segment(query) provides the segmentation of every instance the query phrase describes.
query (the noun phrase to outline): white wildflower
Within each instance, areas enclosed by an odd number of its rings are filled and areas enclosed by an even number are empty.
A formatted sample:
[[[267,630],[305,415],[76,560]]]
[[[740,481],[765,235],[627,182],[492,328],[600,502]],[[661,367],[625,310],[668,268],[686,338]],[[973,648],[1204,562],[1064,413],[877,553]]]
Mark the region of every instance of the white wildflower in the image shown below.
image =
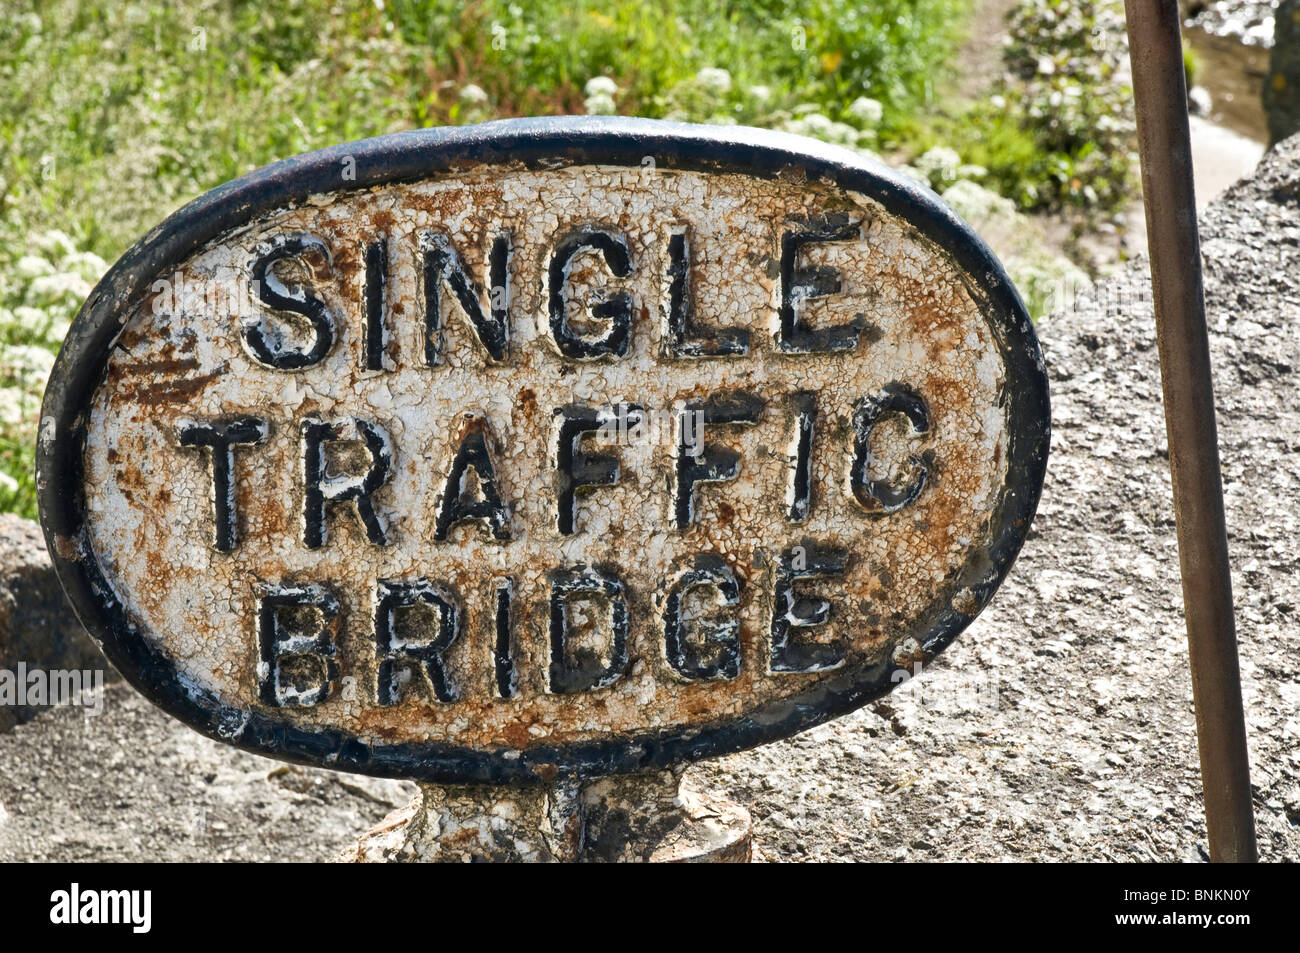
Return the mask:
[[[33,255],[25,255],[18,259],[14,266],[15,275],[22,281],[29,281],[36,278],[52,274],[56,271],[55,266],[41,256]]]
[[[617,85],[612,78],[605,76],[596,76],[588,80],[584,87],[585,98],[584,103],[586,113],[590,115],[613,115],[617,113],[615,98],[619,90]]]
[[[33,399],[23,389],[15,387],[0,387],[0,425],[17,426],[24,424],[28,416],[28,408],[33,404]]]
[[[42,335],[48,335],[52,321],[49,313],[43,309],[29,306],[19,306],[13,310],[11,317],[6,323],[11,323],[27,331]]]
[[[915,166],[919,172],[927,178],[932,186],[936,188],[954,182],[957,178],[957,170],[962,165],[959,154],[950,148],[937,146],[927,151],[915,161]]]
[[[849,107],[848,112],[851,118],[863,125],[874,126],[880,123],[883,117],[883,105],[877,100],[865,96],[855,99]]]
[[[471,83],[460,89],[458,93],[459,100],[467,105],[480,106],[487,104],[489,100],[488,94],[482,87]]]
[[[585,110],[588,115],[613,115],[617,113],[617,105],[612,97],[605,95],[586,96],[584,103]]]
[[[602,96],[612,98],[618,94],[619,88],[612,78],[605,76],[596,76],[588,80],[584,87],[584,94],[588,97]]]
[[[88,282],[97,282],[107,270],[107,263],[96,254],[86,251],[80,251],[67,256],[60,261],[59,270],[76,274]]]
[[[929,185],[927,177],[916,168],[909,164],[902,164],[895,167],[895,171],[923,185]]]
[[[1004,217],[1010,218],[1017,214],[1014,202],[1007,198],[968,180],[959,180],[942,193],[943,198],[963,219],[973,223],[983,223],[993,218]]]
[[[827,131],[826,137],[827,141],[846,146],[855,146],[858,140],[859,132],[856,128],[848,124],[839,122],[833,122]]]
[[[51,260],[59,260],[76,252],[77,248],[72,238],[60,230],[53,230],[43,233],[37,233],[31,237],[32,244]]]
[[[732,79],[729,71],[721,68],[707,67],[700,70],[695,77],[696,83],[703,89],[716,95],[723,95],[731,91],[732,85]]]
[[[76,274],[61,272],[36,278],[29,284],[26,294],[26,302],[30,305],[41,307],[55,304],[78,305],[90,294],[91,286],[87,281]]]
[[[55,355],[45,348],[29,345],[6,345],[0,352],[0,371],[6,376],[16,378],[35,391],[43,390],[55,360]]]
[[[807,134],[823,137],[829,135],[834,124],[828,117],[820,113],[810,113],[802,118],[803,128],[807,130]]]

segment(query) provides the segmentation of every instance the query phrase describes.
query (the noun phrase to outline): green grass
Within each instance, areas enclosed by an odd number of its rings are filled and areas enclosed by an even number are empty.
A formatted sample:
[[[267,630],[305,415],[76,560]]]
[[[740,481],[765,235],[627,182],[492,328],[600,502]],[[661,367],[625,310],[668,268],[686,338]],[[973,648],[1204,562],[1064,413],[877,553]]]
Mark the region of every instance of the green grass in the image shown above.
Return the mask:
[[[281,0],[211,0],[179,6],[156,0],[93,3],[82,0],[3,0],[0,35],[0,508],[34,516],[32,447],[48,362],[96,272],[171,211],[204,191],[273,160],[332,144],[410,128],[512,116],[607,111],[702,121],[784,125],[854,144],[876,142],[926,103],[933,77],[943,68],[968,0],[813,0],[804,4],[777,0],[660,0],[489,2],[485,0]],[[880,114],[866,130],[848,107],[861,96],[880,101]],[[608,76],[618,88],[612,97],[588,102],[587,82]]]
[[[955,149],[962,161],[988,167],[988,183],[1030,208],[1047,182],[1050,200],[1059,200],[1059,172],[1042,158],[1054,149],[1051,125],[984,105],[969,111],[934,101],[974,0],[602,0],[383,0],[203,0],[178,6],[159,0],[0,0],[0,509],[34,515],[32,444],[48,361],[91,282],[137,238],[190,198],[268,162],[312,149],[404,129],[522,115],[604,112],[783,128],[866,150],[916,156],[936,143]],[[1090,11],[1101,0],[1025,0],[1026,6],[1049,7],[1056,26],[1036,37],[1053,43],[1063,7]],[[1069,141],[1062,147],[1086,178],[1088,152]],[[1090,112],[1067,131],[1086,136]]]
[[[408,128],[505,116],[584,112],[584,84],[594,76],[609,76],[619,85],[618,111],[655,117],[684,112],[687,118],[762,121],[802,103],[814,103],[837,121],[858,95],[881,100],[887,126],[926,100],[928,84],[950,50],[953,30],[968,0],[814,0],[805,4],[771,0],[572,3],[548,0],[526,3],[390,0],[381,11],[372,0],[290,0],[274,3],[217,0],[175,7],[161,2],[91,3],[74,0],[7,1],[0,22],[0,191],[4,196],[4,224],[11,235],[59,228],[83,247],[112,260],[140,233],[187,199],[269,161],[323,146]],[[706,66],[730,70],[732,89],[703,102],[690,83]],[[487,92],[486,102],[474,102],[461,93],[471,83]]]

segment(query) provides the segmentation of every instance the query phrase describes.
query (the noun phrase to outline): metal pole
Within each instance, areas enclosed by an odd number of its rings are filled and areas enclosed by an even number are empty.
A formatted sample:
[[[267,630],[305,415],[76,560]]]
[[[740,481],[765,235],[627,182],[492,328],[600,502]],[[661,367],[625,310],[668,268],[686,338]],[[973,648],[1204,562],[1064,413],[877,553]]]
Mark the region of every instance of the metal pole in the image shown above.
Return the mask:
[[[1211,861],[1250,862],[1257,860],[1244,718],[1242,705],[1207,330],[1205,320],[1185,84],[1177,0],[1126,0],[1156,321],[1198,738]]]

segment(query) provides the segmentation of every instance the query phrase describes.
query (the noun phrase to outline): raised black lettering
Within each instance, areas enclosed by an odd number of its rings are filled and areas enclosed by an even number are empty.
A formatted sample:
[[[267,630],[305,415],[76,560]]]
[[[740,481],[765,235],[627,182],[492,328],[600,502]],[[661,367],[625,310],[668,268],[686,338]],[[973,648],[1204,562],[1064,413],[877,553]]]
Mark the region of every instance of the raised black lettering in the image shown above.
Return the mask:
[[[443,359],[444,337],[441,294],[444,284],[450,288],[463,313],[468,317],[491,363],[506,361],[509,341],[508,274],[510,243],[509,236],[501,235],[494,240],[489,259],[491,287],[486,311],[483,304],[483,289],[469,275],[449,238],[440,232],[422,234],[420,241],[423,266],[423,290],[425,325],[425,362],[430,366],[440,365]]]
[[[308,707],[316,705],[328,697],[338,673],[334,632],[339,612],[339,603],[335,596],[323,587],[313,584],[266,586],[259,602],[258,622],[260,661],[258,668],[259,696],[265,704],[280,707]]]
[[[309,548],[319,548],[326,540],[326,505],[352,501],[369,540],[376,545],[387,545],[384,523],[375,509],[372,496],[389,478],[392,467],[392,444],[387,434],[379,425],[356,418],[334,421],[306,418],[300,428],[303,450],[304,494],[304,544]],[[363,474],[335,474],[328,472],[326,446],[333,442],[358,442],[362,444],[369,458],[369,466]]]
[[[269,326],[263,316],[247,321],[242,328],[242,338],[249,353],[262,364],[278,370],[297,370],[318,364],[327,356],[333,344],[334,335],[331,317],[327,306],[305,283],[283,277],[281,264],[297,261],[300,270],[305,268],[318,277],[333,266],[327,244],[318,237],[306,235],[278,237],[252,264],[251,277],[255,295],[277,315],[296,315],[310,326],[311,342],[306,348],[296,346],[286,328]]]
[[[551,333],[562,355],[573,359],[588,360],[606,357],[624,357],[628,352],[631,338],[632,298],[626,291],[613,292],[591,309],[591,316],[609,321],[605,332],[592,338],[575,332],[568,323],[565,290],[572,261],[582,252],[595,251],[601,254],[611,274],[617,278],[627,277],[632,271],[630,251],[625,238],[614,233],[594,228],[582,228],[558,242],[551,259],[548,274],[548,307]]]
[[[555,478],[557,503],[557,523],[560,534],[571,535],[576,531],[577,493],[591,488],[614,485],[619,481],[620,471],[618,458],[611,454],[590,454],[581,450],[581,441],[585,436],[596,432],[625,434],[629,428],[639,425],[643,418],[642,407],[620,403],[617,408],[600,408],[572,405],[557,409],[554,414],[558,417]]]
[[[572,569],[552,571],[549,622],[551,653],[549,672],[549,692],[560,694],[587,692],[610,685],[624,674],[628,663],[628,607],[624,584],[612,573],[592,567],[580,565]],[[592,604],[597,619],[593,622],[590,612],[574,613],[574,603],[581,601]]]
[[[435,699],[443,703],[457,700],[458,693],[448,679],[443,656],[460,634],[462,613],[459,599],[446,587],[425,578],[412,581],[380,580],[377,586],[374,625],[378,662],[377,701],[380,706],[393,706],[401,701],[404,684],[414,671],[422,674]]]
[[[760,419],[764,406],[763,399],[753,394],[739,392],[688,402],[679,415],[676,466],[675,520],[678,529],[686,529],[695,519],[695,486],[702,482],[723,482],[733,480],[738,476],[740,452],[704,442],[704,427],[710,425],[752,425]]]
[[[434,539],[440,541],[446,540],[451,527],[466,521],[483,520],[493,537],[499,540],[510,540],[509,514],[498,487],[486,418],[472,414],[465,417],[456,452],[436,508]]]
[[[513,698],[517,691],[517,677],[514,662],[512,638],[512,609],[514,584],[511,578],[502,578],[495,581],[495,638],[493,656],[497,693],[500,698]]]
[[[844,661],[845,645],[841,642],[794,641],[793,637],[798,631],[824,625],[831,618],[831,604],[824,599],[800,596],[796,591],[796,581],[808,578],[835,576],[843,573],[848,563],[848,554],[841,549],[821,546],[810,539],[804,539],[801,544],[781,553],[775,575],[770,650],[770,670],[774,673],[798,673],[819,671],[837,667]]]
[[[253,417],[244,417],[222,422],[180,421],[177,426],[180,446],[208,448],[209,452],[213,492],[214,536],[213,545],[219,552],[232,552],[238,540],[235,482],[235,446],[255,444],[267,437],[268,426],[266,421]]]
[[[740,599],[740,582],[722,557],[710,552],[696,555],[690,566],[676,575],[665,594],[663,615],[665,652],[668,663],[678,675],[686,679],[730,679],[738,676],[740,665],[740,622],[736,612]],[[684,603],[691,595],[701,589],[709,589],[724,611],[710,616],[696,615],[692,624],[687,624]]]
[[[914,502],[923,491],[934,463],[933,449],[911,454],[906,457],[913,470],[911,478],[896,486],[874,474],[878,461],[872,456],[872,433],[889,415],[901,415],[907,422],[913,437],[924,437],[930,430],[930,417],[925,401],[915,392],[901,384],[893,383],[885,386],[880,394],[874,397],[863,397],[855,403],[853,415],[854,439],[853,461],[850,470],[850,489],[855,500],[869,513],[880,515],[894,513]]]
[[[852,350],[857,346],[866,319],[859,315],[846,324],[812,330],[801,323],[799,311],[806,299],[836,294],[842,289],[838,270],[828,266],[800,267],[797,261],[804,246],[821,243],[852,240],[860,237],[860,227],[857,223],[837,228],[786,232],[781,237],[779,329],[777,343],[780,350],[789,353],[805,353]]]
[[[365,370],[383,371],[388,331],[386,327],[388,258],[386,241],[382,239],[370,243],[366,246],[364,300],[365,332],[363,352]]]
[[[693,292],[692,255],[689,230],[683,226],[672,231],[669,237],[669,264],[667,274],[666,302],[663,307],[665,349],[670,355],[681,357],[706,357],[748,354],[750,337],[747,330],[734,328],[720,329],[699,323],[696,318]]]
[[[791,478],[788,495],[788,515],[791,522],[803,522],[810,514],[812,478],[812,448],[816,418],[816,395],[811,392],[798,392],[791,397],[796,432],[793,451]]]

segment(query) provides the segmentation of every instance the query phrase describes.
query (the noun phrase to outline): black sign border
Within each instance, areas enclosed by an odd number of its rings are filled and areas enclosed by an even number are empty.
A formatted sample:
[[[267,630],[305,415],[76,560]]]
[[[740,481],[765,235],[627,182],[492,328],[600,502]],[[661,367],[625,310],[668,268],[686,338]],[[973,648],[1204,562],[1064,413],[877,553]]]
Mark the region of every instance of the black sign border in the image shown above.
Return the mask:
[[[659,168],[738,173],[767,178],[800,173],[867,196],[910,223],[954,259],[997,340],[1010,378],[1008,476],[992,519],[989,544],[918,618],[915,635],[928,660],[948,645],[985,606],[1018,555],[1038,505],[1051,438],[1047,373],[1030,317],[1003,268],[982,240],[928,189],[886,167],[817,141],[771,131],[618,117],[552,117],[410,131],[324,149],[276,162],[210,191],[182,208],[133,246],[99,282],[79,312],[58,355],[43,402],[37,450],[38,501],[48,549],[66,594],[83,624],[121,674],[156,705],[209,737],[282,760],[367,774],[442,783],[537,783],[563,776],[595,777],[639,771],[729,753],[780,739],[856,709],[893,688],[899,668],[890,660],[833,674],[806,693],[767,704],[746,715],[669,731],[567,744],[479,750],[443,743],[368,744],[341,730],[302,727],[223,703],[214,693],[186,683],[165,653],[141,634],[101,570],[87,531],[82,469],[88,410],[125,317],[146,298],[153,281],[221,235],[275,209],[300,203],[316,193],[342,193],[454,173],[468,166],[511,163],[534,169],[587,163],[638,168],[649,155]],[[968,614],[953,609],[949,593],[968,586],[976,609]],[[349,158],[356,178],[343,182],[341,171]]]

